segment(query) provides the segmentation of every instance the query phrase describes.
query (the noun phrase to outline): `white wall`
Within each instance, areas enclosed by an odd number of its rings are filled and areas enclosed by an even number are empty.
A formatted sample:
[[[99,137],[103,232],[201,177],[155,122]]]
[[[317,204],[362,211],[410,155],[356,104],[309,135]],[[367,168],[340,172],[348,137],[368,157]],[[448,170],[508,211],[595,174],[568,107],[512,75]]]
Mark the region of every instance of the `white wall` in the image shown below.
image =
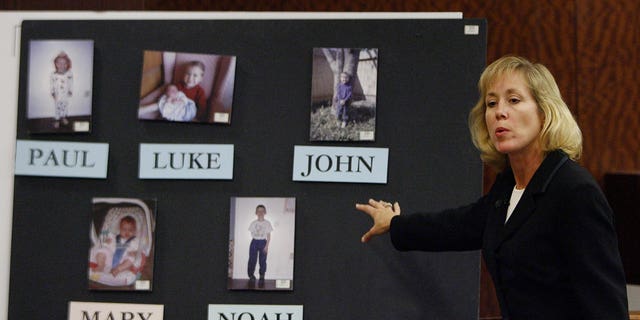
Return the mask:
[[[0,236],[0,319],[7,319],[10,255],[10,248],[12,228],[13,180],[13,166],[15,155],[15,148],[17,105],[19,56],[15,49],[18,44],[14,39],[14,29],[18,23],[17,15],[12,15],[5,13],[0,13],[0,42],[4,45],[0,46],[0,62],[4,76],[0,78],[0,96],[4,97],[3,117],[0,117]]]
[[[362,50],[360,53],[360,60],[357,71],[363,91],[367,101],[375,103],[377,95],[378,70],[377,65],[377,59],[375,62],[370,60],[362,61],[371,57],[367,54],[367,50]],[[374,54],[376,59],[378,55],[378,49],[370,53]]]

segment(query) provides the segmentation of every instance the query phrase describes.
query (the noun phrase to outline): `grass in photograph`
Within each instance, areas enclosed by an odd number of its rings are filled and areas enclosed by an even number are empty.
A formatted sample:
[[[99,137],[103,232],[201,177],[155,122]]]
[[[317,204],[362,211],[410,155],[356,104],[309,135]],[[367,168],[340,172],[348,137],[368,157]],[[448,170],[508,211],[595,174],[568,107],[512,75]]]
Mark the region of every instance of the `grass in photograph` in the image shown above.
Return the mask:
[[[342,123],[338,120],[330,103],[326,103],[313,106],[311,116],[310,141],[360,141],[360,132],[373,132],[375,129],[375,107],[354,103],[348,108],[348,116],[349,120],[347,124],[344,128],[341,127]]]

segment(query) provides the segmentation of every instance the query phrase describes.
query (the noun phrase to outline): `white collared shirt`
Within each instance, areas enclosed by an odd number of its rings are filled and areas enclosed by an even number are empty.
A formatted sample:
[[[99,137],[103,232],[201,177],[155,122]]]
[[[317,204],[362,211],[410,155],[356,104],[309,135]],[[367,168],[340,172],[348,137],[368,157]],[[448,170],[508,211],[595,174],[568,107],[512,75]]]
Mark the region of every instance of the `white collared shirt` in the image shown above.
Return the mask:
[[[511,195],[508,208],[506,217],[505,221],[505,225],[520,200],[525,190],[526,189],[517,189],[514,185],[514,188]]]

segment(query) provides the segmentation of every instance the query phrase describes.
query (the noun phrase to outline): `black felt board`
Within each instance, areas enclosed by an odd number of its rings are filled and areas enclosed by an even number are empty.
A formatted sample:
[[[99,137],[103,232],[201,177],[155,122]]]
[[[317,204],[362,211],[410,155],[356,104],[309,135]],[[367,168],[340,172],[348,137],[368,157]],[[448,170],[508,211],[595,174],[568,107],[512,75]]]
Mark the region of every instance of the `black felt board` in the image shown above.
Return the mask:
[[[128,21],[24,21],[22,27],[19,103],[17,139],[107,142],[110,148],[108,179],[104,180],[15,176],[15,185],[10,283],[9,319],[66,319],[68,300],[165,304],[165,319],[207,319],[207,304],[304,304],[304,319],[473,319],[477,318],[479,252],[431,253],[394,251],[386,235],[361,245],[359,238],[370,226],[370,219],[353,206],[371,197],[400,202],[404,214],[425,210],[437,210],[474,201],[481,193],[482,165],[469,137],[466,115],[477,99],[476,82],[485,64],[486,21],[478,19],[454,20],[310,20]],[[237,59],[231,126],[138,121],[137,114],[143,50],[157,50],[234,55]],[[296,196],[296,224],[294,290],[290,292],[227,291],[227,276],[229,225],[229,199],[233,196]],[[75,135],[28,135],[25,125],[28,42],[37,39],[93,39],[95,48],[92,133]],[[376,141],[372,142],[309,143],[309,125],[312,49],[316,47],[379,48]],[[87,262],[92,197],[158,198],[154,280],[152,292],[100,292],[87,290]],[[234,178],[230,181],[138,180],[138,148],[140,143],[190,143],[233,144],[235,148]],[[389,148],[388,184],[372,184],[292,182],[293,145],[351,146]],[[465,25],[479,25],[479,35],[464,35]]]

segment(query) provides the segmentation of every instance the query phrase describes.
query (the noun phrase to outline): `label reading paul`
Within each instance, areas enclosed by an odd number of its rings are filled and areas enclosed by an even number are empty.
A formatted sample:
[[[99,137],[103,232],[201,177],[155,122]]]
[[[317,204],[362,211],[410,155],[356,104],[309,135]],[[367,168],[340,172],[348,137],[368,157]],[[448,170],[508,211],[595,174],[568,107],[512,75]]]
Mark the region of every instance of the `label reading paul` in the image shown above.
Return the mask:
[[[388,159],[388,148],[330,147],[303,146],[294,146],[293,181],[341,182],[360,183],[387,183]]]
[[[69,303],[68,320],[155,320],[162,320],[163,316],[164,306],[155,304],[140,304],[118,303],[107,303],[81,302],[71,301]]]
[[[106,143],[92,143],[49,141],[25,140],[17,140],[16,146],[15,175],[85,178],[99,178],[106,179],[108,166],[108,157],[109,145]]]
[[[198,179],[229,180],[233,178],[234,145],[225,144],[144,144],[140,144],[139,179]]]

